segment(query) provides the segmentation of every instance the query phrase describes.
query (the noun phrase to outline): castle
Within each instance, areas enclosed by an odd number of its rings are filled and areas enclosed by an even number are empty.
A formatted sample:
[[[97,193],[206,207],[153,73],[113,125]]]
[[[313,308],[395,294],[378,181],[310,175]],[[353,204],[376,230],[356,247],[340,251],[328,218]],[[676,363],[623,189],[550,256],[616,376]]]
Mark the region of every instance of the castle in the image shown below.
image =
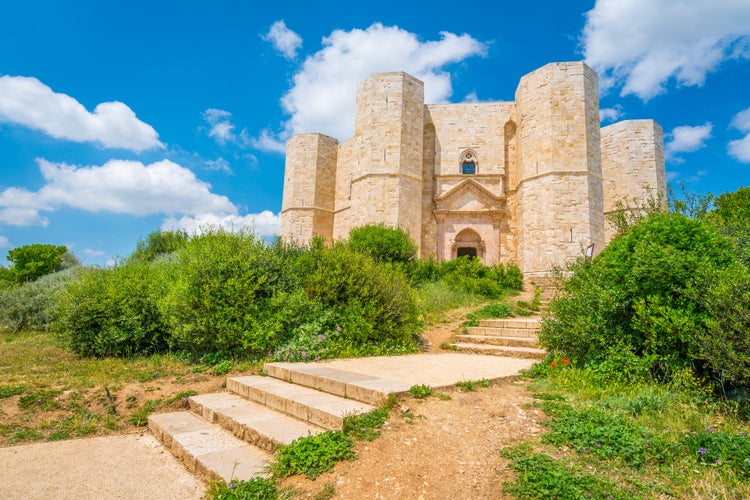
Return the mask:
[[[379,223],[405,228],[419,248],[420,257],[447,260],[463,255],[477,256],[485,264],[516,262],[527,277],[547,276],[552,266],[581,255],[587,247],[600,251],[613,233],[604,216],[617,208],[618,201],[632,204],[646,197],[666,193],[662,130],[654,120],[629,120],[600,128],[597,74],[582,62],[551,63],[521,78],[513,102],[475,102],[455,104],[424,104],[424,83],[404,72],[372,74],[357,87],[354,137],[342,142],[318,133],[300,133],[288,140],[281,221],[281,239],[305,243],[318,235],[329,241],[347,237],[350,229],[367,224]]]

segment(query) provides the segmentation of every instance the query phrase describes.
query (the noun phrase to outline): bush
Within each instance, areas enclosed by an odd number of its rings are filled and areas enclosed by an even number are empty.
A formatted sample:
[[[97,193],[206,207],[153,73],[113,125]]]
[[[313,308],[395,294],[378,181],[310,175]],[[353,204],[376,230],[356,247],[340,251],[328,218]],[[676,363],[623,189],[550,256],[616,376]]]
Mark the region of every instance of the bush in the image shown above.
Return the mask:
[[[411,274],[413,284],[418,285],[444,280],[447,285],[456,290],[492,299],[502,298],[508,291],[521,290],[523,282],[523,275],[517,265],[513,263],[485,266],[477,259],[466,257],[461,257],[450,261],[436,262],[432,259],[420,261]]]
[[[412,241],[407,231],[401,228],[390,228],[381,223],[377,225],[366,225],[351,230],[347,243],[348,247],[352,250],[372,257],[376,262],[408,264],[416,260],[417,254],[417,247]]]
[[[316,307],[299,289],[298,277],[288,271],[289,256],[282,247],[270,247],[251,233],[233,233],[217,230],[193,238],[175,254],[167,269],[169,290],[159,302],[160,309],[169,324],[175,347],[195,355],[216,352],[236,356],[262,356],[287,340],[293,329],[304,321]]]
[[[0,325],[13,331],[18,331],[30,329],[47,330],[53,318],[53,312],[57,302],[57,295],[64,288],[68,282],[77,278],[80,268],[70,268],[66,270],[45,275],[34,281],[21,284],[0,291]]]
[[[309,297],[331,311],[339,341],[345,344],[374,344],[390,341],[403,345],[412,344],[418,331],[418,312],[413,292],[403,272],[386,264],[378,264],[368,256],[353,252],[341,244],[329,249],[323,248],[311,251],[306,260],[307,266],[303,280],[303,286]]]
[[[320,434],[299,438],[288,445],[280,447],[275,461],[269,468],[275,477],[285,477],[299,474],[303,474],[312,479],[332,469],[337,462],[344,460],[352,460],[356,457],[353,448],[354,441],[341,431],[329,431]]]
[[[705,223],[676,214],[656,213],[648,216],[640,223],[627,229],[590,263],[582,258],[557,273],[561,279],[560,294],[548,305],[551,315],[543,320],[539,339],[547,349],[558,352],[581,364],[595,365],[612,358],[612,352],[619,349],[651,359],[651,372],[665,378],[684,367],[692,368],[699,377],[706,377],[718,384],[750,384],[750,359],[741,354],[750,346],[748,336],[750,321],[745,312],[750,308],[750,273],[736,258],[731,240],[720,235]]]
[[[126,356],[164,351],[168,348],[168,330],[156,305],[156,298],[164,294],[166,281],[159,276],[154,265],[139,263],[103,269],[89,269],[82,272],[79,279],[68,283],[60,294],[51,328],[62,337],[75,353],[82,356]]]
[[[7,256],[7,260],[13,263],[12,271],[18,283],[33,281],[44,275],[54,272],[61,265],[63,255],[67,253],[67,247],[48,244],[32,244],[14,248],[9,251]]]

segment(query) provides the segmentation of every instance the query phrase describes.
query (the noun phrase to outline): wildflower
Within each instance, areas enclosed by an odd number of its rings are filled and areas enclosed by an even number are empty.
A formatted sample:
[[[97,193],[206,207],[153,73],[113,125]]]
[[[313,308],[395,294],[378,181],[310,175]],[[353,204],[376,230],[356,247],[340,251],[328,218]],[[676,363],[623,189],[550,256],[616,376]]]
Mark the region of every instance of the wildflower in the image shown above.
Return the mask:
[[[566,366],[570,365],[569,364],[569,361],[565,358],[562,358],[561,362]]]
[[[601,445],[601,443],[597,441],[595,444],[596,447],[600,447]]]
[[[320,361],[321,358],[320,357],[316,357],[315,361],[318,362],[316,361]]]
[[[321,342],[324,340],[324,336],[323,334],[319,334],[318,337],[318,341]]]
[[[705,448],[701,447],[702,448],[699,448],[698,452],[700,455],[704,455],[708,452],[707,451]]]
[[[556,362],[554,361],[553,360],[550,364],[551,367],[555,367],[556,366]]]
[[[720,459],[716,459],[715,462],[716,464],[720,464],[721,462],[721,460]]]
[[[306,351],[302,351],[301,354],[301,355],[304,359],[307,355]]]
[[[336,326],[336,330],[337,332],[341,332],[342,330],[343,329],[339,326]]]
[[[229,489],[233,489],[235,488],[235,484],[233,481],[229,483],[228,486]]]
[[[587,447],[583,447],[581,451],[584,453],[588,453],[588,451],[589,451]]]
[[[187,404],[188,403],[188,399],[187,397],[183,397],[182,399],[181,397],[181,401],[183,404]]]
[[[713,433],[714,433],[714,429],[712,427],[708,427],[706,430],[708,431],[706,432]]]

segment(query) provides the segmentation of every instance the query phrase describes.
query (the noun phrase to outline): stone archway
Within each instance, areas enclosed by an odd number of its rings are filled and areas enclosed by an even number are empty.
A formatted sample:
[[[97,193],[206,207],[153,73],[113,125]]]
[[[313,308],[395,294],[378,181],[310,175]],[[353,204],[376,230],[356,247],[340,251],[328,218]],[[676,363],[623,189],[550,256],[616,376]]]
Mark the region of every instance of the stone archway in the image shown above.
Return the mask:
[[[452,250],[452,258],[454,259],[461,256],[469,256],[482,260],[485,253],[485,245],[480,236],[477,232],[470,228],[466,228],[457,234],[453,241]]]

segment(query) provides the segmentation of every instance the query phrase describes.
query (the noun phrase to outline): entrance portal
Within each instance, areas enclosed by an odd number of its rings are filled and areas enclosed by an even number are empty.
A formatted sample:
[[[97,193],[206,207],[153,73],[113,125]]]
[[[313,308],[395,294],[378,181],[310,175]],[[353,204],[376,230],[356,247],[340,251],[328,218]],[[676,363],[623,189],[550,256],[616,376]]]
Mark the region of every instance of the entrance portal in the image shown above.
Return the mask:
[[[459,258],[457,257],[467,256],[471,258],[476,258],[477,256],[477,248],[473,247],[460,247],[457,249],[457,253],[456,257]]]

